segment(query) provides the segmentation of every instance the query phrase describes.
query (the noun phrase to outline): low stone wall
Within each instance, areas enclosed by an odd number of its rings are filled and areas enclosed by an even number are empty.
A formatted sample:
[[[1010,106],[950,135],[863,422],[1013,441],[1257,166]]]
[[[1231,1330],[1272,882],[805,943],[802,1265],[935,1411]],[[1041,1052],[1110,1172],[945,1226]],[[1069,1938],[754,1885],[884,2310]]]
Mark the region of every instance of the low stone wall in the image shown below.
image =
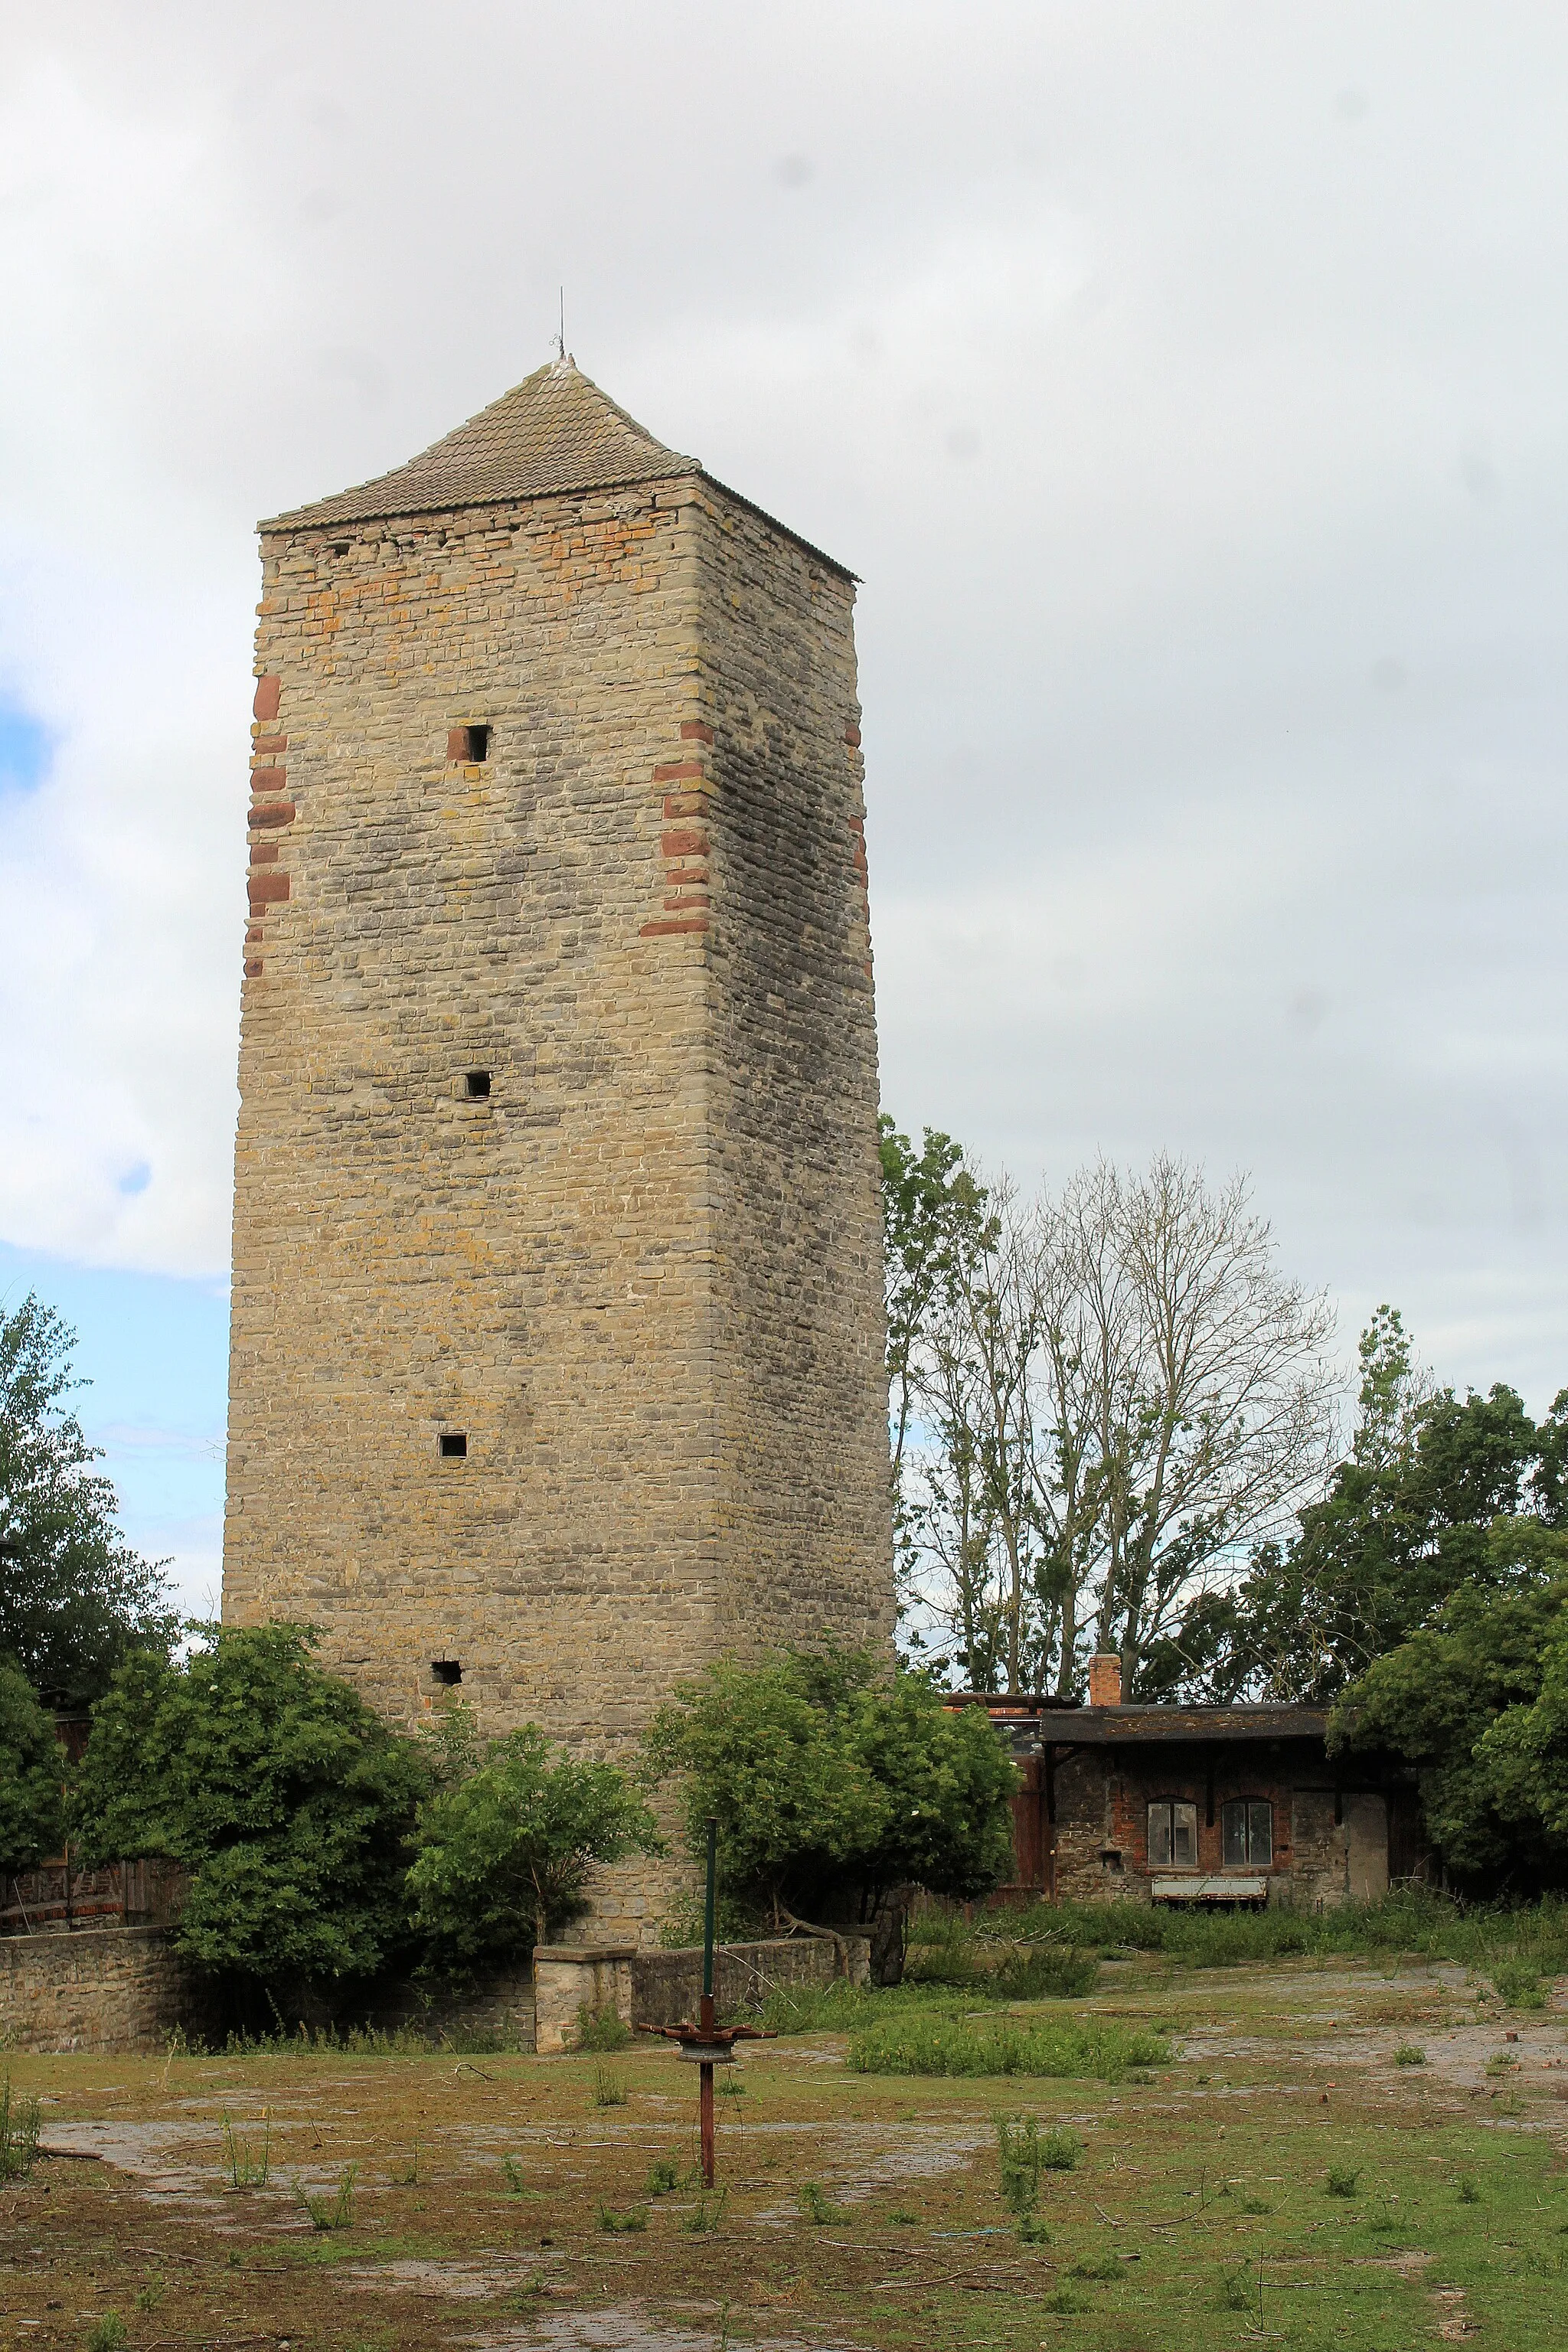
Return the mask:
[[[120,1927],[0,1937],[0,2038],[10,2049],[42,2053],[80,2052],[116,2054],[160,2049],[170,2032],[183,2026],[189,2032],[195,2005],[189,1979],[163,1928]]]
[[[406,1980],[388,1987],[374,2000],[364,2021],[373,2028],[392,2033],[405,2026],[430,2042],[461,2049],[490,2047],[526,2053],[533,2049],[535,2033],[535,1995],[531,1975],[525,1970],[482,1979],[458,1990],[432,1991]]]
[[[721,2017],[760,2005],[771,1991],[783,1987],[825,1985],[842,1974],[858,1985],[868,1981],[870,1960],[869,1938],[848,1934],[840,1939],[842,1949],[825,1938],[800,1937],[720,1946],[715,1954],[715,2005]],[[634,2023],[658,2027],[695,2019],[701,1989],[702,1950],[698,1947],[659,1951],[639,1950],[631,1962]]]

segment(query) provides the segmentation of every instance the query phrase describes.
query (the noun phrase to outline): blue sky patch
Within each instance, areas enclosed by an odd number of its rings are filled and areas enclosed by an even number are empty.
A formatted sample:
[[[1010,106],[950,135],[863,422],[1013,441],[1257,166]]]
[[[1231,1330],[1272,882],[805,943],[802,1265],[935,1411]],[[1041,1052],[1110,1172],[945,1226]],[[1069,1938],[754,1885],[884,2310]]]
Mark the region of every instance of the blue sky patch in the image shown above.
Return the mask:
[[[152,1172],[149,1162],[143,1160],[136,1163],[119,1178],[117,1187],[121,1195],[133,1197],[146,1191],[151,1181]]]
[[[0,793],[31,790],[40,782],[49,767],[53,745],[46,727],[19,705],[0,697]]]

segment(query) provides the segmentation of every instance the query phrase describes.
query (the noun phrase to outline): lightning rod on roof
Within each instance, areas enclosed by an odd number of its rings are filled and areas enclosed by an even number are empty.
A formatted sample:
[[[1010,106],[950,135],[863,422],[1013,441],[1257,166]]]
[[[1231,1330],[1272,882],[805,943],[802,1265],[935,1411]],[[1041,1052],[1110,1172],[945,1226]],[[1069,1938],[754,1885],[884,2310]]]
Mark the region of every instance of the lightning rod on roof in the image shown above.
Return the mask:
[[[558,359],[563,362],[565,357],[564,329],[564,293],[563,285],[559,289],[560,304],[559,310],[558,351]]]

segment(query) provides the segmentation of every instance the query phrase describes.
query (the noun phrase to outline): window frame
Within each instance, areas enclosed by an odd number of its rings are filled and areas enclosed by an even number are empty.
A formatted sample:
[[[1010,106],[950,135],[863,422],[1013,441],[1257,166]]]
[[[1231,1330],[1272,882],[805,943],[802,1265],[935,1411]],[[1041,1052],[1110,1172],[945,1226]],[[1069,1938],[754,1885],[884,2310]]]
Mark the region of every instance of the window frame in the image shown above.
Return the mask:
[[[1226,1870],[1252,1872],[1272,1869],[1274,1863],[1274,1803],[1270,1798],[1239,1794],[1224,1801],[1221,1806],[1221,1868]],[[1245,1824],[1245,1858],[1231,1860],[1227,1850],[1229,1843],[1229,1818],[1239,1810],[1243,1812]],[[1268,1852],[1265,1857],[1259,1860],[1255,1853],[1255,1815],[1260,1811],[1267,1816]]]
[[[1150,1872],[1199,1873],[1202,1867],[1199,1842],[1198,1805],[1195,1800],[1178,1796],[1161,1796],[1147,1801],[1146,1822],[1146,1853]],[[1179,1808],[1191,1817],[1192,1860],[1185,1862],[1176,1860],[1176,1812]],[[1154,1860],[1153,1816],[1163,1811],[1167,1817],[1170,1858],[1163,1862]]]

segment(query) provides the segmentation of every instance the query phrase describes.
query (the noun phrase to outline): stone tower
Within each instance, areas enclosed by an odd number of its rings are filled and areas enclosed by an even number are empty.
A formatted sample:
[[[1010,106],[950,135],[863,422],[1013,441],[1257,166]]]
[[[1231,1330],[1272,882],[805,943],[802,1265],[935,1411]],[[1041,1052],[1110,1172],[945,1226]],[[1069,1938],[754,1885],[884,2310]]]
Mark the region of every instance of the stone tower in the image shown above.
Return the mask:
[[[564,358],[380,480],[263,524],[236,1190],[225,1619],[304,1618],[322,1629],[324,1659],[404,1723],[458,1679],[489,1731],[524,1721],[612,1754],[678,1679],[717,1654],[821,1639],[887,1643],[892,1624],[874,1020],[850,573],[641,428]]]

